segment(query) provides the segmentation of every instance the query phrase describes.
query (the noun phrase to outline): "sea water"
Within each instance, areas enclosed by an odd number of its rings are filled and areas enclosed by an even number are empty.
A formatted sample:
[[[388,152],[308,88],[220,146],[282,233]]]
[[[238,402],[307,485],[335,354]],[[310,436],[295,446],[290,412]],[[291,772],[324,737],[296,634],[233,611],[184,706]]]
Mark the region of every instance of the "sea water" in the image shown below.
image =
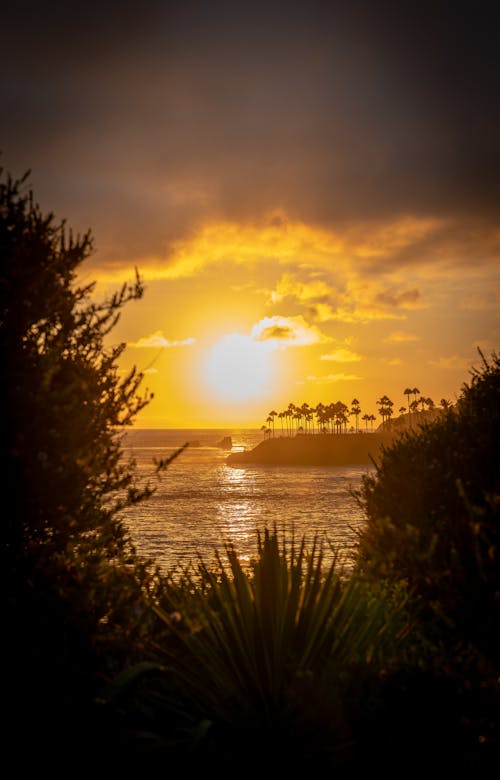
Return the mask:
[[[226,463],[228,453],[250,449],[262,440],[262,432],[254,430],[179,430],[133,430],[127,432],[123,442],[125,455],[134,457],[138,478],[156,489],[150,498],[123,512],[123,519],[139,554],[154,558],[163,571],[179,570],[197,561],[199,554],[209,563],[216,551],[223,552],[226,543],[234,544],[243,562],[249,561],[256,551],[257,532],[276,526],[279,531],[294,532],[295,538],[312,540],[316,534],[324,541],[327,560],[335,549],[348,566],[360,531],[366,521],[354,493],[360,486],[363,475],[373,471],[371,466],[273,466],[267,465],[231,466]],[[155,476],[154,461],[171,456],[186,442],[190,443],[159,478]],[[231,436],[233,450],[225,450],[218,446],[225,436]]]

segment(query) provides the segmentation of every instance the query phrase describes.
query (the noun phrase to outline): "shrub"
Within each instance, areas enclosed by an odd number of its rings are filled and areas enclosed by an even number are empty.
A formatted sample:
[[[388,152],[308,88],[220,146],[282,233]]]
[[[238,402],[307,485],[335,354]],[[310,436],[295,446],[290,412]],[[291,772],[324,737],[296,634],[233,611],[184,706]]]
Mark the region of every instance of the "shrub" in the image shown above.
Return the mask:
[[[361,535],[358,554],[358,567],[374,576],[406,580],[412,589],[440,618],[446,631],[455,626],[459,636],[475,641],[486,651],[497,653],[497,643],[493,640],[491,618],[497,614],[500,595],[500,528],[498,511],[500,490],[500,360],[495,354],[490,364],[485,359],[481,370],[474,371],[470,385],[465,385],[457,405],[434,422],[417,431],[403,434],[384,451],[374,475],[365,477],[360,496],[366,511],[367,525]]]
[[[404,595],[381,587],[368,589],[358,579],[345,579],[337,562],[324,566],[323,550],[316,537],[310,546],[273,530],[258,536],[258,556],[249,570],[243,568],[236,551],[230,544],[213,568],[201,560],[198,570],[180,582],[170,582],[153,608],[163,624],[148,660],[158,664],[156,675],[149,666],[141,698],[150,714],[139,731],[156,733],[156,749],[167,751],[169,759],[193,760],[206,768],[210,761],[229,766],[244,759],[245,768],[333,768],[362,761],[359,742],[362,720],[369,720],[375,701],[378,676],[403,652],[401,648],[408,621]]]
[[[105,342],[126,303],[143,295],[139,278],[99,304],[93,301],[94,285],[79,286],[76,273],[93,248],[91,236],[76,237],[51,214],[43,215],[24,179],[14,180],[0,171],[0,347],[4,376],[0,409],[2,496],[4,509],[2,527],[2,566],[7,592],[7,658],[11,674],[10,724],[18,740],[35,740],[41,750],[55,757],[63,744],[91,722],[81,715],[101,684],[101,676],[116,670],[129,650],[131,637],[140,635],[143,592],[150,585],[152,574],[146,562],[137,558],[119,514],[123,506],[139,500],[145,494],[135,486],[133,463],[123,461],[119,433],[149,400],[149,393],[138,394],[142,376],[134,370],[120,378],[116,362],[125,345],[107,347]]]
[[[374,475],[365,477],[359,497],[366,511],[366,528],[360,535],[357,562],[357,569],[373,581],[404,581],[420,606],[420,629],[433,645],[433,651],[428,658],[429,666],[455,683],[463,723],[469,723],[470,738],[487,749],[490,744],[498,745],[498,724],[500,653],[500,478],[500,361],[494,353],[489,361],[482,356],[481,368],[473,369],[471,383],[465,384],[457,404],[438,419],[416,431],[403,434],[383,452]]]

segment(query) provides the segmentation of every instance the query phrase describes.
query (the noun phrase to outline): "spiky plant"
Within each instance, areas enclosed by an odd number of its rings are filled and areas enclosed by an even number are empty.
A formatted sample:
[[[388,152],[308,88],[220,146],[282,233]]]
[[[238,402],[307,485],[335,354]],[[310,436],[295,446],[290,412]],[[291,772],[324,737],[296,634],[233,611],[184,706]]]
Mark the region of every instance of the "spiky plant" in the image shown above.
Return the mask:
[[[196,726],[191,733],[199,737],[201,723],[205,744],[216,743],[218,751],[232,752],[243,741],[252,741],[252,756],[260,755],[264,744],[280,752],[285,743],[288,757],[296,754],[299,737],[301,758],[310,748],[318,756],[318,740],[327,752],[354,748],[353,722],[364,680],[376,675],[404,632],[403,600],[381,589],[368,591],[361,580],[346,576],[336,556],[327,563],[324,545],[316,535],[309,545],[305,536],[298,543],[293,534],[279,534],[276,529],[257,534],[257,558],[245,569],[232,543],[225,546],[225,555],[216,555],[214,566],[200,558],[196,573],[186,574],[181,586],[172,582],[164,594],[164,604],[155,603],[154,609],[162,624],[161,641],[156,641],[153,654],[162,670],[150,692],[156,704],[155,729],[167,713],[183,713],[186,722]]]

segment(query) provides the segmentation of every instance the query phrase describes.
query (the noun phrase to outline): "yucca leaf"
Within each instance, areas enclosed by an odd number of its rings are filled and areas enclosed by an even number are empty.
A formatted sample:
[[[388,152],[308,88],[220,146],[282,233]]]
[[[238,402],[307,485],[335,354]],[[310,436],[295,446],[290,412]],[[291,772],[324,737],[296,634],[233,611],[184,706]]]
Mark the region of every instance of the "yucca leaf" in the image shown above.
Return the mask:
[[[200,558],[199,567],[203,588],[193,575],[185,578],[188,586],[168,597],[186,617],[184,626],[173,625],[163,613],[165,624],[177,641],[172,647],[157,651],[178,679],[187,699],[196,704],[210,721],[248,718],[269,723],[298,708],[290,692],[302,674],[312,674],[318,685],[327,673],[330,693],[334,696],[347,669],[355,663],[370,663],[396,635],[394,615],[398,610],[383,592],[368,592],[365,585],[352,577],[341,576],[337,555],[326,565],[323,545],[317,533],[309,544],[304,535],[297,544],[293,532],[290,538],[275,529],[257,533],[257,556],[250,571],[244,568],[233,545],[226,544],[223,557],[216,553],[215,568],[211,568]]]

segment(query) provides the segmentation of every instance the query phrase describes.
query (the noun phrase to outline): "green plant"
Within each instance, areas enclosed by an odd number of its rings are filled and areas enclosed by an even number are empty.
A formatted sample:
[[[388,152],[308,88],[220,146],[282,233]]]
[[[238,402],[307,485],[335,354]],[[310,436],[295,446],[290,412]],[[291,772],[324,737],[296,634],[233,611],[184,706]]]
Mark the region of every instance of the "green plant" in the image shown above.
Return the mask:
[[[481,353],[482,365],[472,371],[471,383],[465,384],[456,406],[447,409],[433,422],[402,435],[384,450],[374,474],[365,478],[359,497],[366,511],[366,527],[360,534],[357,561],[357,570],[372,581],[404,582],[419,606],[419,629],[432,648],[427,658],[429,674],[440,668],[439,675],[451,682],[455,691],[456,716],[462,724],[456,733],[456,746],[470,739],[472,760],[479,765],[483,753],[499,749],[498,728],[500,645],[498,630],[500,615],[500,360],[495,353],[488,362]]]
[[[275,530],[258,535],[258,555],[250,568],[244,568],[233,545],[226,545],[225,556],[216,556],[215,565],[209,565],[201,558],[196,572],[186,574],[182,584],[171,582],[153,608],[164,626],[150,654],[164,672],[149,679],[149,699],[155,702],[151,727],[158,729],[165,720],[172,727],[172,713],[176,712],[192,741],[199,743],[201,727],[203,751],[227,757],[249,752],[248,761],[279,756],[279,762],[320,762],[339,764],[356,749],[355,720],[365,682],[378,674],[401,650],[400,643],[408,625],[403,592],[396,593],[381,587],[369,589],[358,579],[344,577],[338,560],[325,565],[323,546],[316,536],[310,546],[304,537],[300,542]],[[163,735],[171,749],[174,731]],[[186,737],[183,747],[190,745]]]
[[[93,250],[91,236],[76,237],[50,213],[44,215],[27,186],[27,177],[17,181],[0,171],[0,351],[4,380],[1,386],[0,419],[0,467],[4,513],[1,529],[2,569],[6,584],[6,651],[8,667],[14,671],[9,680],[7,696],[12,743],[33,741],[44,752],[56,755],[67,745],[83,741],[92,721],[87,712],[104,676],[116,672],[130,654],[132,637],[135,642],[142,634],[145,617],[144,594],[154,585],[154,569],[137,557],[119,512],[150,492],[134,483],[134,462],[124,460],[120,434],[149,400],[149,392],[139,393],[142,376],[134,370],[121,377],[117,361],[125,345],[109,345],[108,337],[126,304],[142,296],[143,288],[139,278],[98,304],[94,298],[94,285],[79,285],[77,271]]]
[[[500,547],[499,503],[500,487],[500,359],[495,354],[489,364],[484,358],[482,368],[474,371],[471,384],[464,386],[461,397],[454,408],[447,410],[434,422],[402,435],[384,450],[374,475],[366,476],[359,496],[366,511],[367,523],[360,536],[357,566],[372,577],[404,580],[442,622],[443,629],[448,632],[453,625],[461,638],[478,643],[484,651],[497,653],[497,644],[485,633],[497,608],[500,597],[498,558]]]

